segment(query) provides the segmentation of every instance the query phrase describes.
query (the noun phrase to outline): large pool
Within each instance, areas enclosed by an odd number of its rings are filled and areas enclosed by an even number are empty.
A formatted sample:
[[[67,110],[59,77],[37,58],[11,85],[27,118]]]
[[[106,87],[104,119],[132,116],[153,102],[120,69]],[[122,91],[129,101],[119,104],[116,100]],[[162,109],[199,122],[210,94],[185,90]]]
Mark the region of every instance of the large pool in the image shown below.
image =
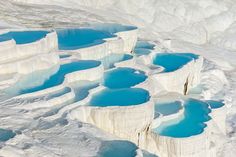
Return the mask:
[[[149,92],[143,89],[137,88],[128,88],[124,89],[105,89],[93,95],[91,100],[90,103],[91,106],[97,106],[101,107],[114,106],[128,106],[141,104],[146,102],[150,100]]]
[[[38,86],[32,88],[21,90],[20,94],[30,93],[45,89],[59,85],[63,83],[64,79],[66,74],[81,70],[83,70],[99,66],[101,63],[102,62],[91,60],[80,60],[82,61],[78,61],[65,64],[61,65],[58,71],[47,79],[44,83]]]
[[[194,54],[188,53],[158,53],[155,57],[153,61],[153,64],[161,66],[164,68],[164,72],[171,72],[176,70],[180,68],[189,62],[193,60],[198,58],[198,56]]]
[[[3,41],[5,41],[13,39],[16,41],[16,44],[25,44],[34,42],[43,38],[50,32],[48,31],[14,31],[10,32],[0,35],[0,42]]]
[[[88,29],[82,28],[80,29],[67,29],[57,30],[58,39],[59,49],[62,50],[73,50],[77,49],[91,46],[103,43],[104,42],[106,42],[102,39],[113,37],[115,36],[105,31],[101,31],[93,29]]]
[[[182,137],[187,137],[199,134],[203,132],[206,126],[205,122],[209,121],[212,118],[207,114],[209,114],[211,110],[207,107],[209,107],[207,103],[193,99],[187,99],[184,104],[184,115],[181,120],[176,119],[167,121],[163,123],[159,126],[153,130],[155,132],[161,135],[166,136],[181,138]]]
[[[113,70],[111,70],[105,73],[103,84],[107,87],[112,89],[119,88],[127,88],[133,86],[142,82],[146,80],[147,76],[142,72],[134,69],[128,68],[117,68]]]

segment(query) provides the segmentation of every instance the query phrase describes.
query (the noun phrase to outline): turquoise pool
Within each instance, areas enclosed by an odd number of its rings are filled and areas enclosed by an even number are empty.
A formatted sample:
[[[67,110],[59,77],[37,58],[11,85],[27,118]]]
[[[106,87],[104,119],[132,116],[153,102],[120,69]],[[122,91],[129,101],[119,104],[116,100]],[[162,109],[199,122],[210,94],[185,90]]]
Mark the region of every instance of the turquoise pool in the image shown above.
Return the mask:
[[[146,80],[147,76],[142,72],[134,69],[128,68],[117,68],[113,70],[111,70],[105,73],[103,84],[105,86],[112,89],[119,88],[126,88],[131,87],[140,83]]]
[[[110,54],[101,59],[100,60],[102,63],[105,69],[108,69],[116,67],[114,65],[114,64],[119,62],[128,60],[133,58],[133,56],[128,54]]]
[[[189,99],[185,101],[184,106],[184,115],[183,119],[179,120],[176,119],[165,122],[153,130],[155,132],[161,135],[165,136],[176,137],[176,138],[187,137],[199,134],[203,132],[206,126],[205,122],[209,121],[212,118],[208,115],[211,111],[207,103],[193,99]]]
[[[9,32],[5,34],[0,35],[0,42],[3,41],[5,41],[13,39],[16,41],[16,44],[25,44],[34,42],[43,38],[49,33],[51,32],[48,31],[11,31],[13,32]]]
[[[138,48],[146,49],[153,50],[154,50],[155,45],[150,43],[146,41],[137,41],[136,46],[135,44],[135,49]]]
[[[198,55],[193,54],[189,53],[158,53],[155,57],[153,61],[153,64],[161,66],[164,68],[164,72],[171,72],[176,70],[180,68],[189,62],[193,60],[198,58]]]
[[[181,109],[182,109],[182,103],[179,101],[174,101],[172,102],[168,102],[156,103],[155,106],[155,112],[161,113],[163,115],[170,115],[176,113]]]
[[[221,101],[207,100],[206,102],[209,104],[212,109],[215,109],[220,108],[224,106],[224,103]]]
[[[0,142],[4,142],[12,138],[16,135],[12,130],[2,129],[0,127]]]
[[[128,141],[115,140],[113,141],[104,141],[102,144],[97,156],[100,157],[135,157],[137,155],[136,150],[138,149],[136,145]]]
[[[113,37],[115,36],[105,31],[101,31],[93,29],[77,28],[79,29],[65,29],[57,30],[58,40],[59,49],[62,50],[73,50],[77,49],[91,46],[103,43],[104,42],[106,42],[102,39],[107,38]]]
[[[94,29],[102,31],[104,31],[108,32],[112,34],[125,31],[128,31],[133,30],[138,28],[134,26],[120,25],[122,24],[108,23],[106,24],[98,24],[94,26]]]
[[[105,89],[99,92],[94,94],[90,102],[90,105],[93,106],[105,107],[110,106],[125,106],[138,105],[146,102],[150,100],[149,92],[143,89],[137,88],[127,88],[123,89]]]
[[[20,94],[30,93],[38,91],[52,87],[62,84],[64,80],[64,78],[66,74],[81,70],[83,70],[99,66],[101,63],[102,62],[91,60],[82,60],[74,62],[73,62],[61,65],[58,71],[47,79],[44,83],[38,86],[32,88],[26,89],[21,90]]]

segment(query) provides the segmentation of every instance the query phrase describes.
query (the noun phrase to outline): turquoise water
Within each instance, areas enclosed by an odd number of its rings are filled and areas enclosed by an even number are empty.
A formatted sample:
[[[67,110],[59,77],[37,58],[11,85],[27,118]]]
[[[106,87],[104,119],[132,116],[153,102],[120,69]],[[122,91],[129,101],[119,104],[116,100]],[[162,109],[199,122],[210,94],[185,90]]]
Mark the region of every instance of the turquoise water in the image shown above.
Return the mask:
[[[110,54],[106,56],[100,60],[102,63],[105,69],[108,69],[116,67],[114,65],[114,64],[119,62],[128,60],[133,58],[133,56],[128,54]]]
[[[184,108],[185,109],[184,113],[184,117],[179,122],[175,120],[171,120],[163,123],[161,125],[154,129],[154,133],[155,132],[161,135],[166,136],[181,138],[182,137],[187,137],[199,134],[203,132],[206,125],[204,122],[208,121],[212,118],[208,115],[211,112],[209,108],[208,109],[208,104],[194,99],[189,99],[185,101]]]
[[[3,129],[0,128],[0,142],[4,142],[12,138],[16,135],[13,131],[9,130]]]
[[[71,55],[67,54],[63,54],[65,55],[59,55],[59,56],[61,59],[71,57]]]
[[[105,41],[101,39],[108,38],[115,36],[107,32],[92,29],[88,29],[82,28],[80,29],[69,29],[57,30],[58,39],[59,49],[62,50],[73,50],[77,49],[91,46],[103,43]]]
[[[220,108],[224,106],[224,103],[220,101],[209,100],[205,101],[209,104],[212,109],[215,109]]]
[[[136,145],[128,141],[114,140],[116,141],[107,141],[103,142],[98,154],[98,157],[134,157],[138,154],[136,154],[136,150],[138,149]]]
[[[111,70],[105,73],[103,84],[105,86],[112,89],[119,88],[127,88],[138,84],[146,80],[147,76],[145,76],[143,72],[134,69],[128,68],[115,68],[117,69]]]
[[[21,94],[30,93],[38,91],[52,87],[59,85],[64,81],[64,78],[66,74],[81,70],[87,69],[99,66],[102,63],[98,61],[88,60],[82,60],[80,61],[74,62],[61,65],[58,71],[49,78],[42,84],[38,86],[28,89],[23,90],[19,93]]]
[[[68,93],[72,91],[71,90],[69,87],[65,87],[65,88],[58,91],[54,93],[48,95],[45,100],[48,100],[59,97]]]
[[[104,31],[108,32],[112,34],[124,31],[127,31],[137,29],[137,27],[133,26],[129,26],[118,24],[109,23],[107,24],[99,24],[95,25],[94,29],[102,31]]]
[[[92,100],[91,98],[90,105],[93,106],[105,107],[108,106],[125,106],[136,105],[141,104],[147,102],[150,98],[148,91],[138,88],[129,88],[125,89],[105,89],[93,95]]]
[[[135,47],[134,52],[137,56],[146,55],[150,54],[152,52],[148,49],[144,48],[136,48]]]
[[[98,82],[82,81],[78,81],[76,82],[71,85],[75,93],[75,97],[74,102],[77,102],[84,99],[85,98],[89,95],[89,90],[90,90],[94,88],[99,86],[99,83]]]
[[[163,115],[168,115],[176,113],[182,108],[181,102],[179,101],[175,101],[173,102],[169,102],[159,103],[155,104],[155,112],[161,113]]]
[[[155,45],[150,43],[146,41],[137,41],[135,48],[136,49],[137,48],[146,49],[153,50],[155,46]]]
[[[194,54],[188,53],[160,53],[158,54],[157,54],[153,61],[153,64],[158,65],[164,67],[164,72],[171,72],[176,70],[180,68],[192,60],[198,58],[198,56]]]
[[[43,38],[50,32],[47,31],[12,31],[14,32],[9,32],[5,34],[0,35],[0,42],[3,41],[5,41],[13,39],[16,41],[16,44],[25,44],[29,43],[34,42]]]

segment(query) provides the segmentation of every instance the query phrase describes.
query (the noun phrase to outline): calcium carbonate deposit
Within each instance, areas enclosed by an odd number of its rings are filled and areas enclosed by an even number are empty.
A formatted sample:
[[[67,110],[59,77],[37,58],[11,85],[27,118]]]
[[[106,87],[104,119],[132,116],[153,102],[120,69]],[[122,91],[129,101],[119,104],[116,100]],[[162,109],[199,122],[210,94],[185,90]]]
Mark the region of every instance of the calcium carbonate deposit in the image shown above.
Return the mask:
[[[0,157],[234,157],[236,153],[236,90],[236,4],[234,0],[140,0],[5,0],[0,2],[0,151]]]

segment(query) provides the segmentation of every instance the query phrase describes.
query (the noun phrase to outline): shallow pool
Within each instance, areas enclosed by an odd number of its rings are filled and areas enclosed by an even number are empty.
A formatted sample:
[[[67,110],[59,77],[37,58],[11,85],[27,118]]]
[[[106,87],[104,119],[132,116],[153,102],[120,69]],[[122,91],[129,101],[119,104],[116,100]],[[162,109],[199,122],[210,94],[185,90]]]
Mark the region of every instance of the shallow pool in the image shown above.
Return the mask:
[[[59,49],[62,50],[73,50],[77,49],[91,46],[103,43],[105,41],[102,39],[113,37],[115,36],[105,31],[101,31],[93,29],[88,29],[82,28],[80,29],[67,29],[57,30],[58,40]]]
[[[16,41],[16,44],[25,44],[34,42],[43,38],[50,32],[48,31],[11,31],[13,32],[9,32],[5,34],[0,35],[0,42],[3,41],[5,41],[13,39]]]
[[[83,70],[99,66],[102,63],[98,61],[88,60],[82,60],[80,61],[74,62],[61,65],[58,71],[47,79],[44,83],[38,86],[32,88],[21,90],[20,94],[30,93],[45,89],[59,85],[64,81],[64,78],[66,74],[81,70]]]
[[[138,149],[136,145],[128,141],[115,140],[113,141],[104,141],[101,146],[101,147],[97,156],[100,157],[135,157],[137,155],[136,150]]]
[[[224,106],[224,103],[221,101],[207,100],[206,102],[209,104],[212,109],[215,109],[220,108]]]
[[[138,48],[146,49],[153,50],[155,46],[155,45],[150,43],[146,41],[137,41],[136,46],[135,44],[135,49]]]
[[[114,106],[128,106],[141,104],[146,102],[149,101],[150,97],[148,91],[138,88],[128,88],[124,89],[105,89],[93,95],[91,100],[90,103],[91,106],[97,106],[101,107]]]
[[[122,24],[111,23],[107,23],[105,24],[98,24],[94,26],[94,29],[102,31],[104,31],[108,32],[112,34],[125,31],[128,31],[133,30],[138,28],[134,26],[120,25]]]
[[[170,115],[178,112],[182,107],[182,103],[179,101],[175,101],[171,102],[166,102],[156,103],[155,106],[155,112],[161,113],[163,115]]]
[[[138,84],[146,80],[147,76],[142,72],[134,69],[128,68],[117,68],[113,70],[111,70],[105,73],[103,84],[105,86],[112,89],[119,88],[127,88]]]
[[[189,99],[185,101],[184,106],[184,114],[183,119],[180,120],[176,119],[164,122],[159,126],[153,130],[155,132],[161,135],[165,136],[176,137],[176,138],[187,137],[199,134],[203,132],[206,125],[207,124],[203,123],[208,121],[212,118],[208,115],[210,111],[208,104],[194,99]]]
[[[176,70],[180,68],[186,64],[194,59],[197,59],[198,57],[197,55],[189,53],[158,53],[155,57],[153,61],[153,64],[158,65],[164,67],[164,72],[171,72]]]
[[[12,130],[2,129],[0,127],[0,142],[4,142],[12,138],[16,135]]]
[[[111,53],[113,54],[110,54],[99,60],[102,62],[102,63],[105,69],[109,69],[115,67],[114,64],[119,62],[128,60],[133,58],[133,56],[128,54],[117,54]]]

